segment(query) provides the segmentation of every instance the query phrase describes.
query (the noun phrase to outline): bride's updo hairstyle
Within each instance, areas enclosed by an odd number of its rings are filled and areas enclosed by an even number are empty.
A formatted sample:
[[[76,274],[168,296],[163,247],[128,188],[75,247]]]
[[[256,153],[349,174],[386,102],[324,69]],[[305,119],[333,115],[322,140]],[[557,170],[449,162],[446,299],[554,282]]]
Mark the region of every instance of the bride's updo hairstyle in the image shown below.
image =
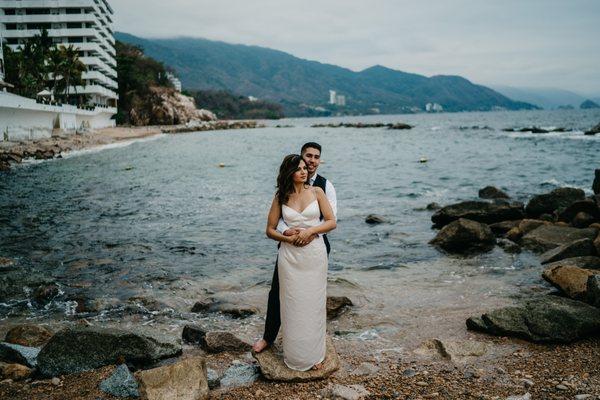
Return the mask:
[[[293,175],[298,169],[300,162],[304,161],[301,155],[295,154],[290,154],[284,158],[279,170],[279,173],[277,179],[277,190],[276,195],[280,205],[286,204],[293,189]]]

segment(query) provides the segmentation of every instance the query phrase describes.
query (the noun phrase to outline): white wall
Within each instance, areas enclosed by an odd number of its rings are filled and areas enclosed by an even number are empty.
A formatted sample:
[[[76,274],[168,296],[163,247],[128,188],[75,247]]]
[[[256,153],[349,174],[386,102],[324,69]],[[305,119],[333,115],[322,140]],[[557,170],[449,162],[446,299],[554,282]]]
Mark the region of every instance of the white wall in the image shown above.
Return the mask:
[[[116,110],[99,108],[93,111],[81,110],[74,106],[65,105],[61,106],[54,106],[39,104],[34,100],[8,93],[0,92],[0,140],[9,140],[13,141],[44,138],[50,137],[54,128],[58,128],[67,133],[74,133],[78,130],[89,128],[96,129],[115,126],[115,121],[110,119]]]

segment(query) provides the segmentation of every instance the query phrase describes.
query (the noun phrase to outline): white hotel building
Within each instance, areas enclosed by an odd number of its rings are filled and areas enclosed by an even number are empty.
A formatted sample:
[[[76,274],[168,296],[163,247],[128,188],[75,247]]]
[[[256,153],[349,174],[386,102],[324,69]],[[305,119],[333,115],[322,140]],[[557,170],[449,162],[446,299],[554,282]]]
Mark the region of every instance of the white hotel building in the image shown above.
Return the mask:
[[[114,120],[109,119],[115,114],[118,99],[115,43],[112,26],[113,20],[113,11],[107,0],[0,0],[0,35],[6,44],[15,50],[28,38],[40,33],[40,29],[46,29],[55,45],[73,45],[78,49],[80,58],[87,68],[82,77],[86,86],[71,87],[70,93],[84,94],[88,96],[90,105],[95,106],[94,110],[87,110],[80,116],[75,115],[76,122],[72,116],[65,115],[63,119],[67,126],[61,122],[61,127],[65,129],[77,129],[82,122],[92,128],[114,125]],[[3,106],[15,101],[13,94],[13,98],[3,102],[0,97],[0,130],[4,129],[1,122]],[[73,114],[73,106],[64,105],[62,110],[69,114]]]

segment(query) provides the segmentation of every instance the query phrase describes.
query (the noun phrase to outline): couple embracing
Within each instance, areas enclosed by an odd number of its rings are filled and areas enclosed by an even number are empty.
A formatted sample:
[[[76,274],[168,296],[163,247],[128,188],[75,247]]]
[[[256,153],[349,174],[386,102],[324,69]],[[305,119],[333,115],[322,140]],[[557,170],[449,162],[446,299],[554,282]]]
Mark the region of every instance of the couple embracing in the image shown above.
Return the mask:
[[[329,244],[325,234],[336,228],[336,193],[332,184],[316,172],[320,164],[321,146],[313,141],[303,145],[300,155],[293,154],[285,157],[280,167],[277,179],[277,190],[268,215],[266,233],[269,238],[279,242],[278,255],[269,296],[264,336],[252,346],[255,352],[260,352],[273,343],[281,326],[283,344],[284,362],[291,369],[302,371],[321,368],[326,354],[326,293]]]

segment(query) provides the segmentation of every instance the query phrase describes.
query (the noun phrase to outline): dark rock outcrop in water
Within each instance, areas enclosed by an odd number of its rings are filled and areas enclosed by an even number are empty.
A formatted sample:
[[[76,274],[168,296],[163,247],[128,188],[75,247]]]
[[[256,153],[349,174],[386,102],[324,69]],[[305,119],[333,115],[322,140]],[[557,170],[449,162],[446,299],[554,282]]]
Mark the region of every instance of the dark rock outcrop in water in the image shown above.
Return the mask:
[[[481,189],[480,189],[478,194],[480,198],[485,199],[508,199],[511,197],[503,191],[493,186],[487,186]]]
[[[516,220],[524,218],[523,205],[520,203],[494,203],[479,201],[466,201],[444,207],[432,215],[431,220],[437,227],[441,227],[460,218],[463,218],[479,222],[488,224],[510,220]]]
[[[339,122],[341,123],[318,124],[314,124],[310,126],[313,128],[385,128],[393,130],[403,130],[412,129],[412,126],[404,123],[360,123],[362,122],[354,123],[345,123]]]
[[[592,185],[592,189],[595,195],[600,195],[600,169],[596,169],[595,172],[595,177]],[[600,123],[599,125],[599,130],[600,128]]]
[[[565,187],[556,189],[549,193],[533,196],[524,209],[529,217],[538,217],[543,214],[553,214],[555,210],[569,206],[573,203],[585,199],[585,192],[581,189]]]
[[[491,230],[487,225],[471,220],[461,218],[443,227],[439,232],[434,239],[430,241],[431,244],[444,250],[451,253],[467,254],[472,253],[490,251],[494,246],[496,241],[494,235]]]
[[[584,238],[559,246],[544,253],[540,257],[541,264],[545,264],[558,261],[565,259],[577,257],[593,256],[597,255],[592,240],[587,238]]]
[[[122,330],[103,328],[78,328],[65,329],[57,332],[43,348],[38,356],[38,364],[39,372],[45,376],[55,376],[85,371],[116,363],[119,359],[123,359],[129,364],[136,366],[148,366],[163,358],[171,357],[181,353],[181,346],[178,344],[160,341],[155,338]]]
[[[386,218],[383,218],[385,217],[374,214],[370,214],[365,218],[365,222],[369,224],[379,224],[387,222]]]
[[[525,301],[515,306],[501,308],[484,314],[480,317],[472,317],[467,320],[468,329],[480,331],[500,336],[512,336],[536,342],[556,342],[567,343],[596,334],[600,331],[600,309],[585,303],[557,296],[544,296]]]
[[[599,124],[595,126],[589,130],[585,132],[585,135],[594,135],[598,133],[600,133],[600,122]]]
[[[342,296],[327,296],[326,303],[326,308],[327,318],[332,319],[336,317],[345,309],[348,307],[354,306],[352,302],[348,297]]]
[[[598,233],[598,229],[590,228],[580,229],[566,226],[552,225],[541,225],[523,236],[521,242],[523,246],[533,251],[544,252],[563,245],[568,244],[581,239],[588,239],[593,240]]]

